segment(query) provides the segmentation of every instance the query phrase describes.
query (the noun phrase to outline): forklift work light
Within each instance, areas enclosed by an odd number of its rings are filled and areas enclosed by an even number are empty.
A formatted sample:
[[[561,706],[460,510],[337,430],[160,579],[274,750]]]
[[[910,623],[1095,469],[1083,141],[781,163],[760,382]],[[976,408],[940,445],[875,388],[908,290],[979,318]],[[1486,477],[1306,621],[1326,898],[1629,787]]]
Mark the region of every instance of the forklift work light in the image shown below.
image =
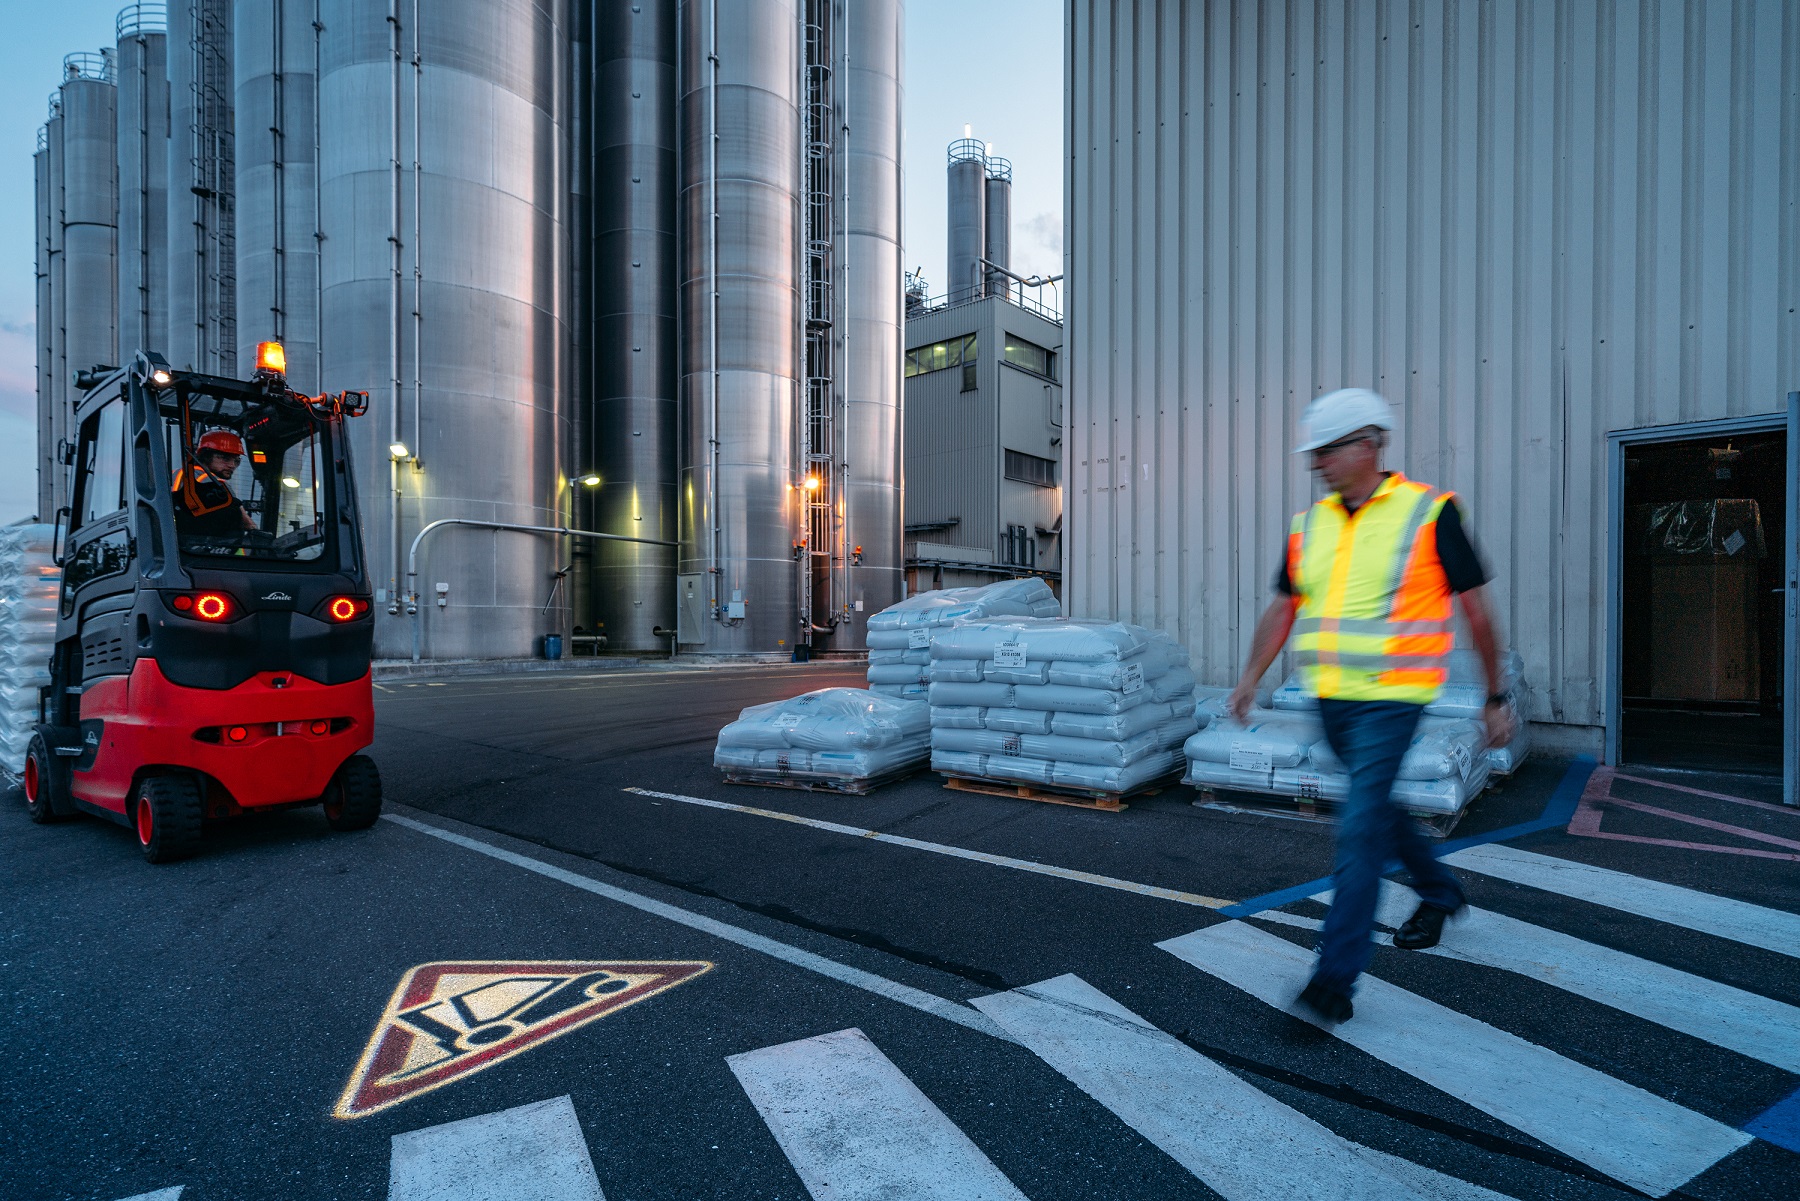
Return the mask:
[[[285,350],[281,342],[271,341],[257,343],[256,364],[258,372],[271,372],[276,374],[285,375],[286,367]]]
[[[396,441],[391,443],[388,449],[392,460],[397,461],[402,461],[410,457],[410,451],[404,442]]]
[[[172,380],[172,374],[168,370],[159,368],[154,371],[151,376],[151,382],[158,387],[166,387]]]
[[[301,485],[299,480],[292,476],[282,476],[281,481],[282,485],[289,489],[298,489]]]
[[[582,477],[580,481],[584,486],[591,487],[599,486],[601,482],[601,477],[596,474],[589,474]]]

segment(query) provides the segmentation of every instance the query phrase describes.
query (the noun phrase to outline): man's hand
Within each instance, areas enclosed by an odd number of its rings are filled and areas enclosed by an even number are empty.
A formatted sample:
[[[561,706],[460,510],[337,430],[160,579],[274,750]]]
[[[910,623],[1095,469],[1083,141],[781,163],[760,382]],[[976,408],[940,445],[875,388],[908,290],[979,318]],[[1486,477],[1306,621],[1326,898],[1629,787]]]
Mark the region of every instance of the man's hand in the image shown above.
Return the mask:
[[[1228,707],[1231,714],[1239,723],[1246,723],[1248,714],[1255,701],[1256,680],[1245,677],[1234,689],[1228,701]]]
[[[1517,726],[1513,706],[1507,702],[1489,701],[1484,710],[1484,718],[1487,734],[1487,742],[1490,747],[1501,747],[1510,743]]]

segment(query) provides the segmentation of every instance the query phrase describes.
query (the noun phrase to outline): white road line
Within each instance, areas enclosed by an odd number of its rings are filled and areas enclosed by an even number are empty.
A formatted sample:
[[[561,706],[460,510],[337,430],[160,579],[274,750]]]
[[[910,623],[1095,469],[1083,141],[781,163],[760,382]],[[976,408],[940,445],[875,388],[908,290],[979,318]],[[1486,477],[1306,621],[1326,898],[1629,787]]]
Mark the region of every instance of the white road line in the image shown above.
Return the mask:
[[[1751,1140],[1748,1135],[1518,1037],[1365,974],[1358,987],[1355,1018],[1329,1030],[1340,1039],[1583,1162],[1651,1195],[1663,1196]],[[1228,922],[1156,944],[1189,963],[1278,1008],[1286,1008],[1308,978],[1312,955],[1289,941],[1237,922]]]
[[[628,786],[626,792],[710,808],[773,819],[821,830],[991,865],[1078,882],[1211,909],[1221,908],[1236,903],[1229,900],[1155,886],[1087,872],[881,832],[798,815],[680,794],[675,794]]]
[[[731,1056],[726,1061],[813,1198],[819,1201],[1027,1201],[1023,1194],[937,1106],[859,1030],[854,1028]]]
[[[174,1186],[121,1199],[121,1201],[178,1201],[185,1186]]]
[[[1468,907],[1447,925],[1442,942],[1430,954],[1511,971],[1789,1071],[1800,1074],[1800,1009],[1674,968],[1489,911]],[[1397,929],[1412,913],[1417,899],[1406,889],[1384,881],[1376,921]]]
[[[571,1098],[565,1096],[392,1136],[388,1201],[605,1201]]]
[[[973,1001],[1017,1040],[1228,1201],[1384,1201],[1423,1198],[1490,1199],[1502,1196],[1414,1164],[1396,1171],[1391,1158],[1345,1140],[1307,1116],[1278,1101],[1141,1018],[1072,974]]]
[[[568,871],[562,868],[412,819],[391,813],[382,815],[384,820],[696,930],[989,1035],[1003,1039],[1008,1037],[983,1015],[967,1006],[724,922]]]
[[[1450,865],[1791,956],[1800,956],[1800,916],[1641,877],[1496,844],[1490,844],[1461,850],[1443,858]]]

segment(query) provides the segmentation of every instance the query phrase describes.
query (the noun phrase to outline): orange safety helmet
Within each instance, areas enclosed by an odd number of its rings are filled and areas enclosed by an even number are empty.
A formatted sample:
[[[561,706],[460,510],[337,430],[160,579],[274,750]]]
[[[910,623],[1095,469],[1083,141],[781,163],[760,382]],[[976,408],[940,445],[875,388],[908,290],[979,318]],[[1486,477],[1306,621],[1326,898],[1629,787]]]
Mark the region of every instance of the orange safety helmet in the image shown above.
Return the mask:
[[[213,430],[202,435],[197,444],[197,452],[213,451],[243,457],[245,453],[243,441],[237,434],[227,430]]]

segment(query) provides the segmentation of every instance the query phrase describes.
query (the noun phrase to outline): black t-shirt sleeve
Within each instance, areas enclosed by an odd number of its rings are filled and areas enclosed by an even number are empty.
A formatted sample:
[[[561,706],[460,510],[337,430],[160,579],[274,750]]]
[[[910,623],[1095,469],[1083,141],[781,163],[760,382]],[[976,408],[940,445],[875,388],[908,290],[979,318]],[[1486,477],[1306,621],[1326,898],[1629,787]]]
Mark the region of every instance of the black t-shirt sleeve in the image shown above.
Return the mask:
[[[1438,556],[1452,593],[1462,593],[1484,585],[1490,578],[1479,556],[1470,542],[1463,526],[1459,508],[1453,499],[1444,505],[1435,526]]]

